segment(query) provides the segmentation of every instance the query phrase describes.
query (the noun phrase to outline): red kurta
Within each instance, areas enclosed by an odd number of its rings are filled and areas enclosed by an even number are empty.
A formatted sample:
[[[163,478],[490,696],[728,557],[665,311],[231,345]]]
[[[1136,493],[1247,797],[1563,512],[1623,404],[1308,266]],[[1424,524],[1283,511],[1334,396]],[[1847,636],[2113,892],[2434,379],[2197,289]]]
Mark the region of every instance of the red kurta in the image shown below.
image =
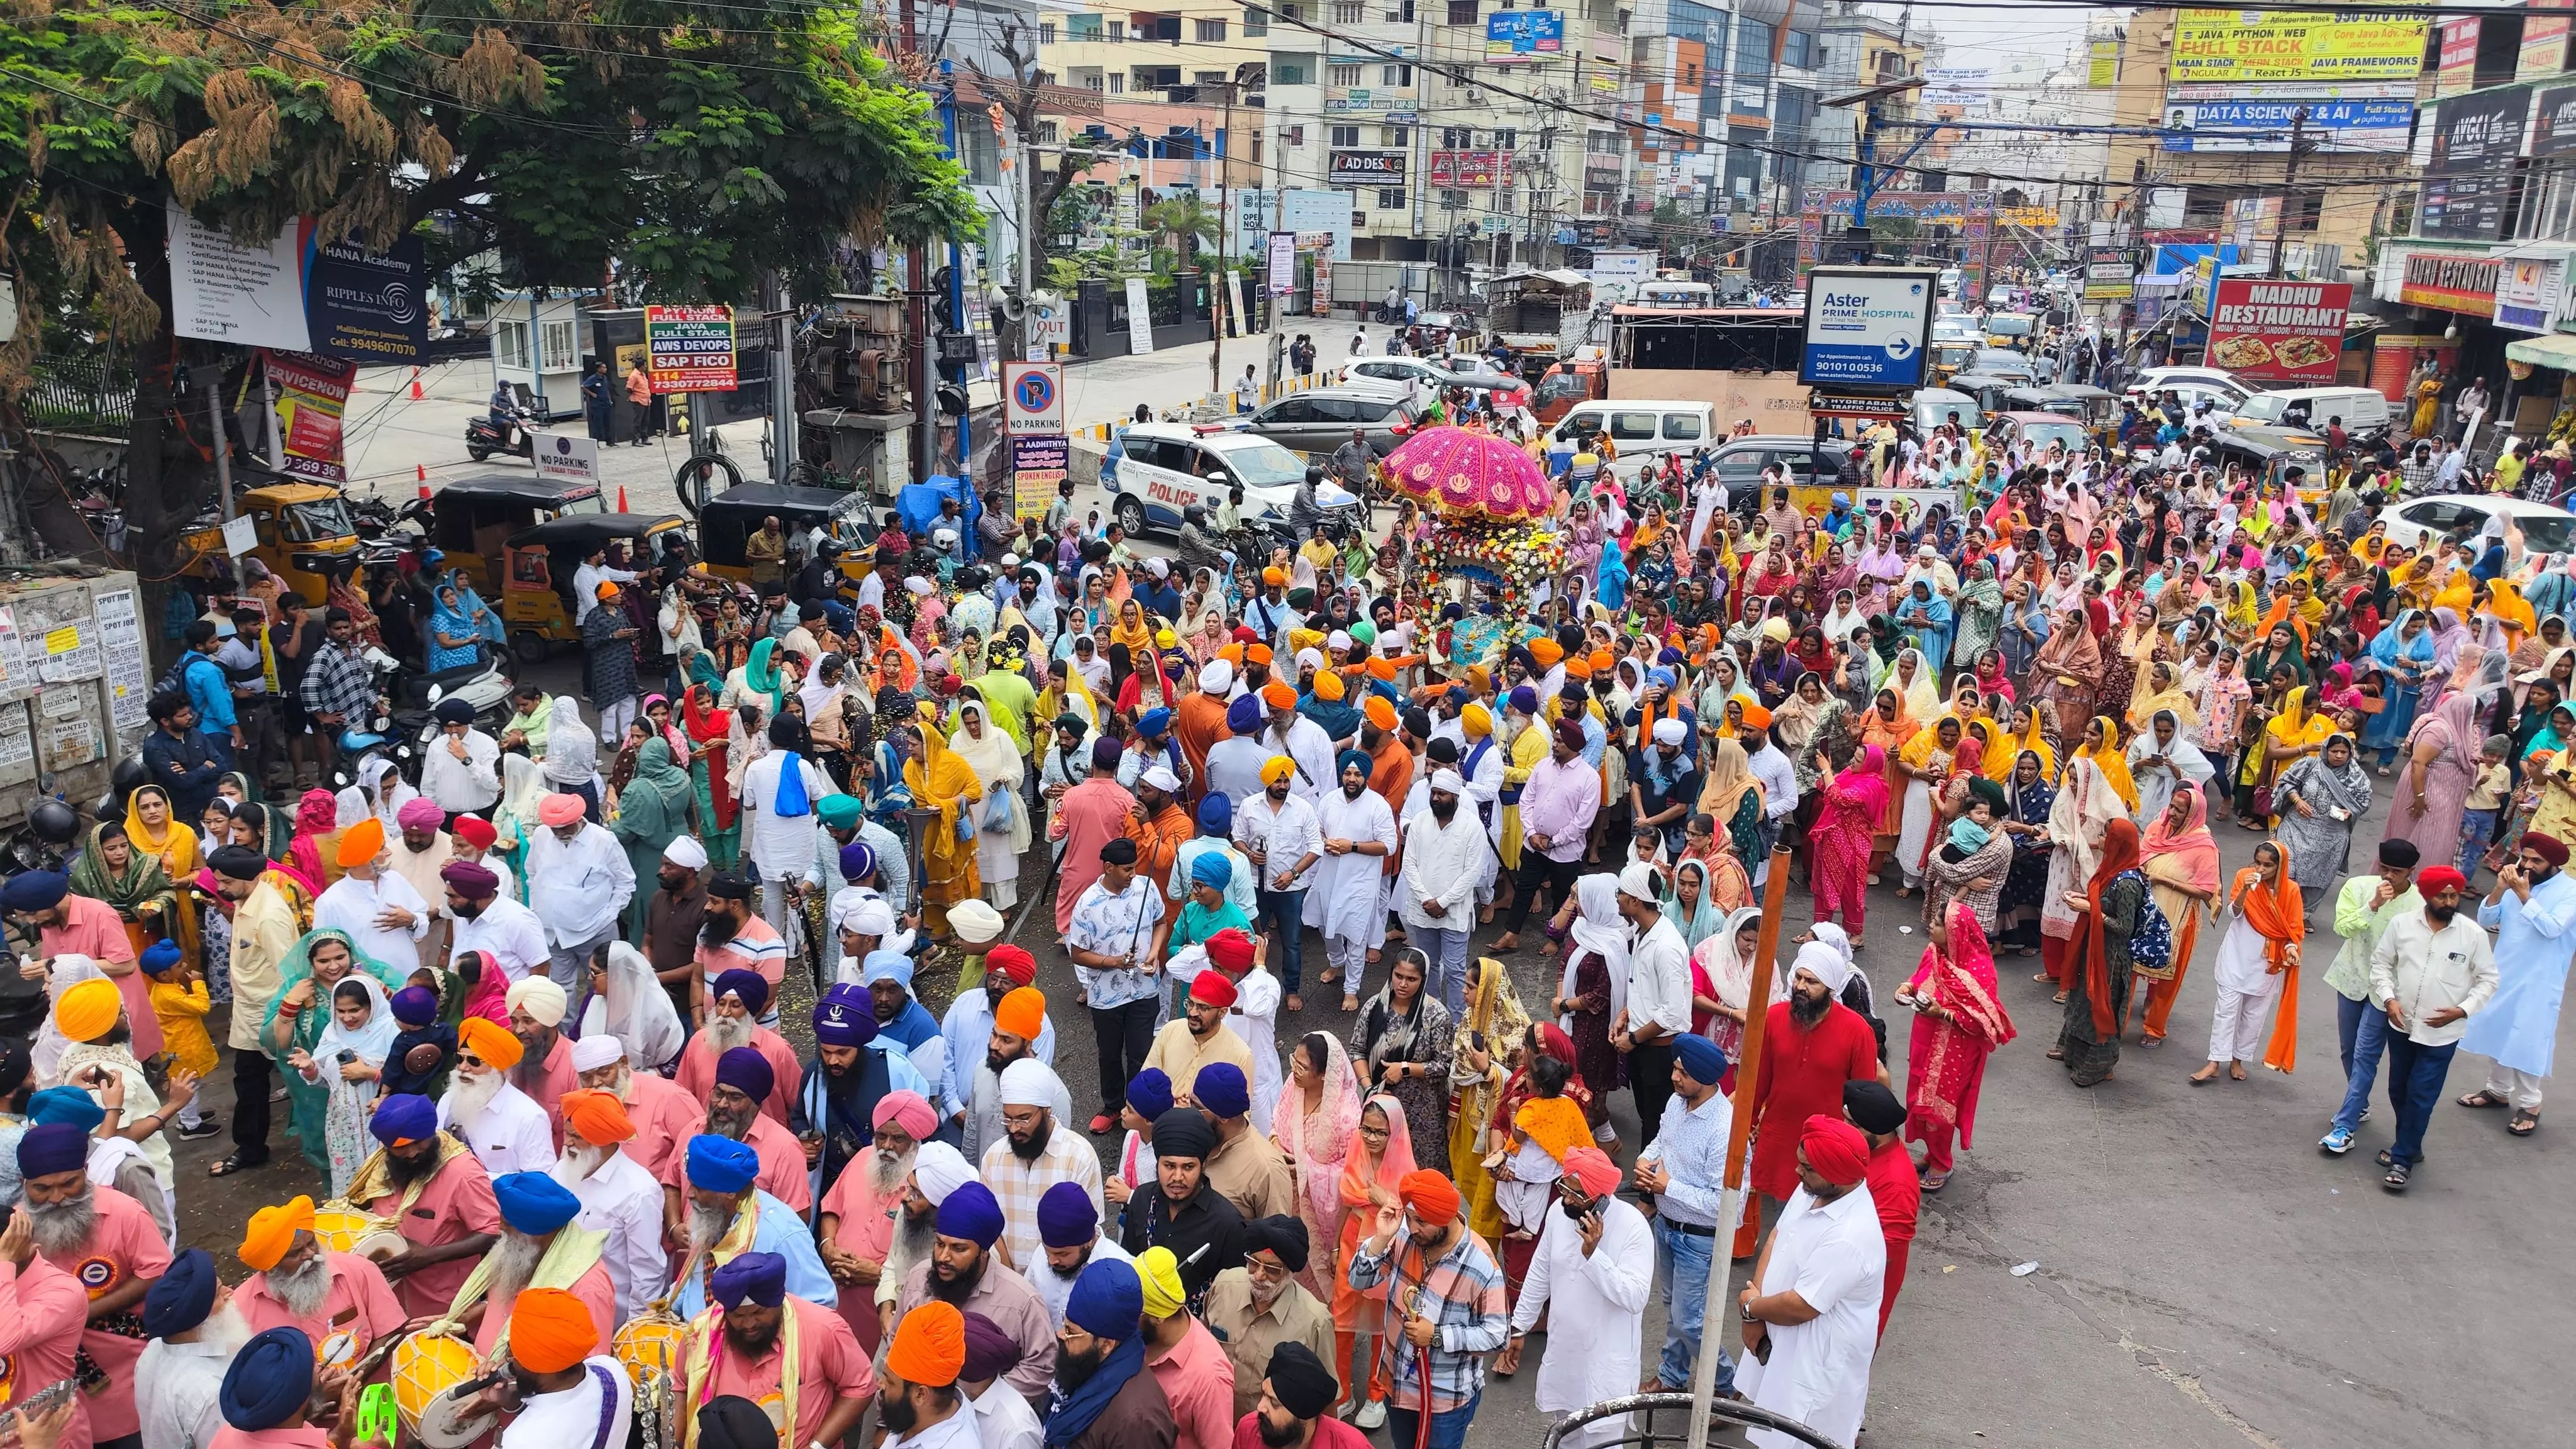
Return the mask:
[[[1785,1200],[1799,1187],[1795,1152],[1809,1116],[1823,1114],[1841,1121],[1843,1083],[1877,1078],[1876,1038],[1866,1019],[1836,1001],[1812,1032],[1796,1027],[1789,1002],[1781,1001],[1769,1007],[1762,1059],[1752,1104],[1756,1125],[1751,1181],[1767,1197]]]
[[[1922,1187],[1902,1138],[1892,1138],[1886,1144],[1873,1148],[1865,1172],[1885,1241],[1887,1264],[1878,1329],[1882,1337],[1904,1276],[1910,1247],[1916,1233]]]

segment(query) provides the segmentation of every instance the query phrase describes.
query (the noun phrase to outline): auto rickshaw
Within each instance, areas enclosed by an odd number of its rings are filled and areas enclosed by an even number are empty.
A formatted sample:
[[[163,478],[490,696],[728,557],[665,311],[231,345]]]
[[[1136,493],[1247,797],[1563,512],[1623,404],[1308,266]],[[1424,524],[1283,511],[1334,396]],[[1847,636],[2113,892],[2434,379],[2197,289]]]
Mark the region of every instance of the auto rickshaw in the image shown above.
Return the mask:
[[[2039,389],[2045,410],[2060,412],[2081,419],[2098,439],[2103,440],[2106,446],[2115,449],[2122,402],[2119,395],[2091,385],[2076,383],[2058,383]]]
[[[573,587],[577,570],[590,555],[613,540],[626,540],[635,559],[647,558],[654,538],[687,526],[681,516],[625,513],[583,513],[564,516],[522,530],[506,538],[506,581],[500,593],[501,615],[513,656],[524,664],[542,663],[555,644],[579,640]]]
[[[443,554],[442,568],[458,568],[486,599],[501,596],[508,541],[522,531],[558,518],[604,516],[607,507],[597,486],[514,473],[495,473],[466,478],[441,487],[431,499],[432,519],[427,542]]]
[[[1996,373],[1973,371],[1962,371],[1951,376],[1944,385],[1947,390],[1964,394],[1975,399],[1981,409],[1989,413],[2013,410],[2013,405],[2007,402],[2007,393],[2027,386],[2023,380]]]
[[[1945,386],[1955,374],[1970,366],[1981,344],[1975,340],[1945,340],[1936,338],[1931,347],[1931,369],[1934,386]]]
[[[251,489],[243,496],[242,515],[254,523],[259,543],[250,553],[278,576],[284,586],[318,609],[326,597],[329,576],[356,564],[361,541],[340,489],[326,485],[301,482],[282,482]],[[184,542],[187,572],[196,573],[227,553],[220,526],[189,534]]]
[[[698,510],[698,558],[714,575],[747,582],[752,577],[744,546],[769,516],[778,518],[784,531],[794,536],[819,527],[844,550],[838,568],[853,586],[873,567],[873,543],[879,528],[866,493],[755,482],[738,485],[712,497]]]
[[[2323,437],[2293,429],[2251,427],[2222,429],[2212,433],[2217,461],[2222,467],[2232,462],[2267,489],[2276,489],[2292,466],[2304,472],[2298,494],[2300,501],[2311,506],[2328,491],[2326,485],[2327,442]]]

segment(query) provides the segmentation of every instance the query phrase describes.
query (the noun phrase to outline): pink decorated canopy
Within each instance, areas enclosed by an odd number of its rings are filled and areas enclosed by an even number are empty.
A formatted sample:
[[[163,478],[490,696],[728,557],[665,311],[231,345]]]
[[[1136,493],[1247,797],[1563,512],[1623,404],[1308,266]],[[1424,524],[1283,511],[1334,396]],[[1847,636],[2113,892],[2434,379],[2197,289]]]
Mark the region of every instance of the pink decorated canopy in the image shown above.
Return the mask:
[[[1548,516],[1555,504],[1555,491],[1537,464],[1505,439],[1452,426],[1440,426],[1419,433],[1397,448],[1383,463],[1385,473],[1403,492],[1451,515],[1482,517],[1502,521]]]

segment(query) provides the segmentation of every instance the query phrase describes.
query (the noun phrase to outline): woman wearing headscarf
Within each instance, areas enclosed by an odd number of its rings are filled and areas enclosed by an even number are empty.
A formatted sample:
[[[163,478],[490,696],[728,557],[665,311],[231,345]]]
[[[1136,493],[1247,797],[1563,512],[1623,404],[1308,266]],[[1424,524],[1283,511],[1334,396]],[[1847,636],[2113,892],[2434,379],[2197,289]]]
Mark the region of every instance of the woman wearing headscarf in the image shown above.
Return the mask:
[[[2285,693],[2280,709],[2265,720],[2261,730],[2249,738],[2245,762],[2238,775],[2240,818],[2258,818],[2257,829],[2280,810],[2276,789],[2278,775],[2302,759],[2319,752],[2336,729],[2333,720],[2314,709],[2313,691],[2304,686],[2294,686]],[[2467,741],[2473,752],[2478,737],[2472,732]]]
[[[2202,784],[2215,776],[2214,766],[2189,739],[2177,714],[2171,710],[2156,710],[2128,745],[2124,761],[2137,793],[2136,819],[2152,822],[2160,818],[2177,789]]]
[[[1903,781],[1900,825],[1894,858],[1900,876],[1899,897],[1906,898],[1923,885],[1923,862],[1931,848],[1940,813],[1935,797],[1949,783],[1964,742],[1964,727],[1958,716],[1944,712],[1926,729],[1917,733],[1900,752],[1898,774]]]
[[[579,1026],[581,1036],[611,1035],[624,1046],[628,1061],[637,1072],[651,1072],[676,1061],[686,1043],[687,1029],[671,999],[644,954],[622,940],[611,942],[604,965],[588,967],[590,985]]]
[[[2131,943],[2140,907],[2149,894],[2145,875],[2138,869],[2140,835],[2134,823],[2121,817],[2110,821],[2102,836],[2099,856],[2084,889],[2061,898],[2075,919],[2063,986],[2065,1010],[2058,1043],[2047,1055],[2063,1062],[2075,1084],[2085,1088],[2111,1078],[2119,1054],[2120,1024],[2126,1013],[2133,981]],[[2079,762],[2070,765],[2070,775],[2086,766]]]
[[[1926,1194],[1941,1191],[1954,1168],[1953,1147],[1973,1148],[1973,1121],[1988,1057],[2017,1034],[2001,1001],[1997,972],[1986,935],[1965,902],[1954,902],[1932,921],[1930,940],[1916,971],[1896,992],[1895,1001],[1916,1011],[1909,1039],[1905,1135],[1926,1145],[1921,1185]]]
[[[157,853],[139,848],[125,823],[106,819],[87,830],[84,847],[67,874],[70,892],[104,902],[115,909],[136,961],[153,942],[181,934],[179,901]],[[145,1060],[159,1051],[159,1029],[148,1008],[148,998],[139,985],[128,994],[129,1026],[136,1031],[136,1056]],[[148,1030],[150,1040],[148,1051],[143,1037]],[[138,1013],[134,1008],[139,1002],[146,1008]]]
[[[1350,1158],[1360,1147],[1358,1135],[1361,1101],[1357,1079],[1341,1042],[1329,1033],[1312,1031],[1291,1047],[1288,1078],[1272,1116],[1274,1138],[1298,1182],[1298,1215],[1306,1224],[1311,1245],[1339,1245],[1345,1209],[1339,1187]],[[1325,1301],[1335,1298],[1340,1284],[1339,1261],[1328,1252],[1316,1252],[1298,1279]]]
[[[1695,947],[1690,958],[1695,1030],[1717,1044],[1731,1065],[1740,1058],[1746,1020],[1753,1009],[1750,996],[1763,916],[1759,906],[1748,906],[1729,913],[1715,931]],[[1787,971],[1773,971],[1769,1004],[1788,999]]]
[[[2278,817],[2276,832],[2299,867],[2293,879],[2310,897],[2326,897],[2347,871],[2349,845],[2357,823],[2372,803],[2373,789],[2368,771],[2360,765],[2354,743],[2348,734],[2332,732],[2318,753],[2304,757],[2275,777],[2274,802]]]
[[[386,993],[404,988],[407,975],[359,950],[347,932],[328,928],[308,931],[288,952],[282,965],[279,989],[269,1006],[260,1031],[263,1047],[276,1059],[290,1103],[291,1129],[318,1175],[338,1188],[346,1184],[335,1181],[329,1121],[339,1085],[345,1080],[335,1061],[326,1061],[321,1047],[325,1032],[337,1024],[333,999],[337,985],[354,975],[371,979],[381,990],[373,995],[367,1026],[381,1026],[388,1046],[394,1029]],[[317,1079],[306,1080],[298,1056],[323,1067]],[[372,1101],[374,1081],[367,1077],[365,1096]]]
[[[618,798],[618,811],[608,828],[623,847],[639,882],[653,879],[658,874],[663,852],[677,836],[690,832],[696,795],[690,776],[675,763],[668,741],[657,735],[645,741],[636,752],[634,774]],[[627,910],[626,935],[640,940],[652,892],[639,889]]]
[[[2093,877],[2106,830],[2113,822],[2129,819],[2126,807],[2092,758],[2070,759],[2055,794],[2047,828],[2052,850],[2047,884],[2041,902],[2042,956],[2045,970],[2033,979],[2055,982],[2063,995],[2068,980],[2070,943],[2083,929],[2082,917],[2071,907],[2068,897],[2084,888]]]
[[[2005,789],[1971,768],[1970,755],[1978,748],[1976,739],[1963,740],[1957,771],[1941,795],[1943,819],[1924,861],[1925,921],[1937,920],[1951,900],[1966,900],[1985,930],[1996,930],[1999,893],[2008,876],[2012,857],[2012,837],[1999,827],[2010,806]]]
[[[2103,675],[2102,646],[2075,610],[2057,618],[2032,664],[2036,683],[2031,695],[2036,703],[2055,708],[2060,739],[2077,738],[2092,710]]]
[[[595,823],[600,819],[600,798],[597,759],[598,740],[582,719],[578,702],[569,696],[556,697],[550,720],[546,752],[540,769],[554,792],[574,794],[585,800],[585,817]]]
[[[1884,748],[1876,742],[1864,744],[1843,768],[1822,779],[1816,816],[1808,837],[1813,918],[1821,922],[1838,916],[1856,941],[1863,937],[1869,864],[1883,829],[1891,801]],[[1830,757],[1818,752],[1819,767],[1830,766]]]
[[[1033,838],[1027,811],[1020,792],[1026,765],[1013,739],[989,718],[989,707],[980,697],[961,698],[956,711],[958,727],[948,740],[949,749],[970,767],[982,788],[981,801],[971,814],[976,824],[975,851],[984,898],[996,908],[1007,912],[1018,904],[1017,882],[1019,859]]]
[[[1446,1176],[1452,1174],[1445,1117],[1454,1062],[1454,1025],[1446,1006],[1425,988],[1429,958],[1417,948],[1408,948],[1393,962],[1388,983],[1359,1011],[1350,1042],[1354,1066],[1375,1089],[1402,1102],[1412,1129],[1412,1153],[1419,1165]]]
[[[337,800],[327,791],[318,788],[306,791],[299,802],[292,833],[281,852],[276,845],[276,836],[269,837],[267,853],[305,878],[316,892],[336,883],[342,874],[337,862],[337,845],[347,826],[338,818],[348,805],[346,789]],[[394,807],[393,820],[384,826],[390,839],[398,830],[399,806]],[[267,813],[272,826],[276,821],[274,812]]]
[[[433,673],[462,668],[477,661],[482,636],[456,585],[448,581],[438,586],[424,641],[426,671]]]
[[[1623,1083],[1622,1060],[1609,1036],[1610,1025],[1626,1010],[1630,933],[1617,905],[1617,878],[1605,872],[1578,877],[1575,889],[1576,916],[1571,926],[1552,1011],[1561,1027],[1575,1043],[1576,1065],[1595,1096],[1591,1116],[1597,1140],[1606,1148],[1617,1141],[1606,1112],[1606,1096]]]
[[[389,836],[398,834],[398,810],[419,792],[401,776],[390,758],[371,754],[360,763],[357,782],[340,790],[336,796],[337,816],[333,829],[343,830],[371,816],[377,818]]]
[[[1496,1103],[1510,1075],[1509,1060],[1524,1044],[1530,1021],[1501,962],[1479,957],[1471,965],[1450,1080],[1448,1158],[1453,1180],[1461,1193],[1469,1226],[1492,1245],[1504,1242],[1505,1224],[1495,1196],[1495,1181],[1484,1160],[1491,1147],[1486,1134]]]
[[[2164,915],[2173,934],[2170,962],[2163,968],[2138,967],[2136,975],[2147,982],[2141,1046],[2152,1049],[2160,1046],[2166,1034],[2169,1014],[2196,947],[2201,921],[2209,915],[2220,884],[2220,856],[2207,824],[2208,793],[2202,784],[2177,787],[2167,807],[2151,820],[2141,839],[2141,866],[2148,879],[2151,897]]]
[[[1404,1177],[1417,1170],[1407,1107],[1392,1093],[1372,1093],[1364,1098],[1354,1140],[1344,1159],[1337,1190],[1342,1213],[1336,1263],[1345,1267],[1356,1257],[1362,1243],[1376,1233],[1376,1224],[1382,1213],[1403,1211],[1398,1188]],[[1335,1272],[1330,1301],[1335,1325],[1335,1373],[1348,1403],[1362,1405],[1358,1413],[1381,1412],[1388,1384],[1378,1371],[1380,1356],[1373,1341],[1386,1330],[1386,1281],[1368,1290],[1351,1287],[1346,1270]],[[1355,1360],[1355,1340],[1362,1353]]]
[[[1662,884],[1663,895],[1659,911],[1682,936],[1686,947],[1693,949],[1718,931],[1725,917],[1711,893],[1709,863],[1705,860],[1686,857],[1676,863],[1670,875]]]
[[[2426,614],[2410,608],[2399,615],[2393,624],[2381,630],[2369,645],[2369,656],[2380,665],[2387,678],[2384,706],[2365,731],[2363,747],[2379,751],[2379,774],[2388,775],[2398,749],[2414,725],[2425,683],[2435,668],[2436,649]]]
[[[1728,838],[1739,860],[1757,862],[1768,859],[1760,838],[1764,807],[1764,789],[1752,773],[1744,745],[1732,738],[1718,740],[1696,809],[1712,818]]]
[[[2117,724],[2107,715],[2096,717],[2088,723],[2072,758],[2088,760],[2097,766],[2128,812],[2134,814],[2138,806],[2137,786],[2128,769]]]
[[[2256,846],[2252,864],[2238,871],[2227,892],[2226,925],[2213,966],[2217,994],[2208,1062],[2188,1079],[2196,1086],[2216,1080],[2223,1064],[2232,1080],[2245,1081],[2244,1064],[2263,1040],[2263,1016],[2276,995],[2280,1014],[2261,1060],[2266,1066],[2287,1073],[2295,1067],[2300,956],[2306,929],[2302,894],[2292,874],[2292,858],[2281,841],[2269,839]]]
[[[924,829],[920,880],[916,881],[925,921],[933,935],[945,935],[948,908],[977,895],[981,887],[974,818],[985,790],[972,764],[951,749],[937,729],[937,705],[923,700],[918,707],[921,754],[904,765],[904,778],[916,806],[935,809],[938,815]]]

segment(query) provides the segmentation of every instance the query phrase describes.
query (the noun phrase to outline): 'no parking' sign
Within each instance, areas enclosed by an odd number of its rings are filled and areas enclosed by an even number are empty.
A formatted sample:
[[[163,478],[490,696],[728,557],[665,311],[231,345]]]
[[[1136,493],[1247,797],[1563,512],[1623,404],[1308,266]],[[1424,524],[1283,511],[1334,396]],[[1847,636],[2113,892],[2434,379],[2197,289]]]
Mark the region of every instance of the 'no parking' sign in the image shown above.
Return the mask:
[[[1003,389],[1006,434],[1013,437],[1059,435],[1066,433],[1061,365],[1056,363],[1004,362]]]

